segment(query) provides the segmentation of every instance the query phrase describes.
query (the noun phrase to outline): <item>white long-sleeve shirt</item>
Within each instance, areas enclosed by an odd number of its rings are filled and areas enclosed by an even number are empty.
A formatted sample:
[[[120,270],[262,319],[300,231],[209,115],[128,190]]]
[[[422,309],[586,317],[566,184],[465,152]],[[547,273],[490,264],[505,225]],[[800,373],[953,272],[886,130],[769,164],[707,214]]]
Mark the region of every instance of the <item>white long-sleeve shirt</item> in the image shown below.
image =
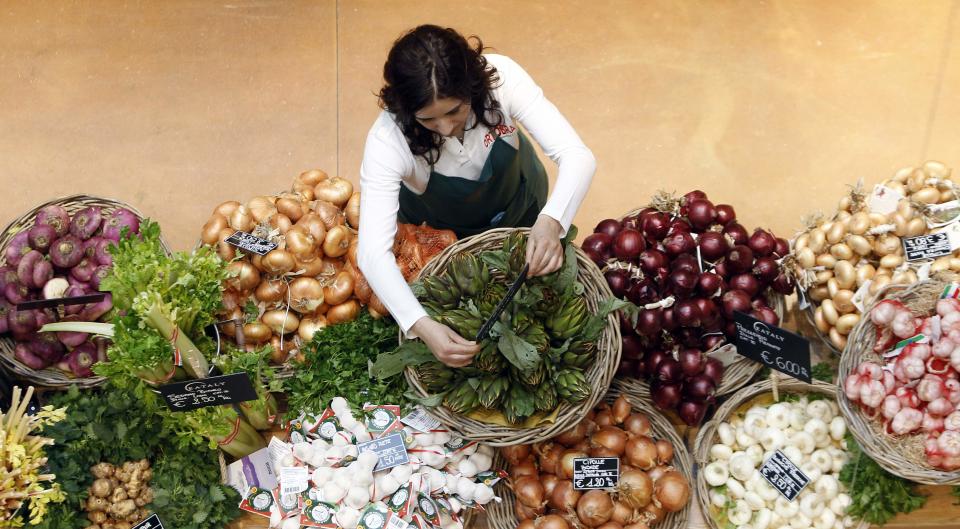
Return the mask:
[[[485,126],[472,128],[476,116],[470,115],[462,144],[454,138],[446,138],[441,148],[440,156],[433,168],[420,156],[414,156],[393,115],[385,111],[380,114],[368,133],[360,173],[361,200],[358,251],[358,264],[371,287],[405,333],[426,313],[403,278],[392,251],[397,225],[400,185],[419,195],[425,191],[432,170],[447,176],[478,180],[495,138]],[[500,82],[492,91],[492,98],[498,102],[504,119],[500,137],[515,147],[519,146],[516,123],[521,123],[542,149],[559,167],[557,181],[541,213],[558,221],[566,233],[591,183],[596,165],[594,157],[569,123],[522,67],[506,56],[489,54],[485,58],[497,70]]]

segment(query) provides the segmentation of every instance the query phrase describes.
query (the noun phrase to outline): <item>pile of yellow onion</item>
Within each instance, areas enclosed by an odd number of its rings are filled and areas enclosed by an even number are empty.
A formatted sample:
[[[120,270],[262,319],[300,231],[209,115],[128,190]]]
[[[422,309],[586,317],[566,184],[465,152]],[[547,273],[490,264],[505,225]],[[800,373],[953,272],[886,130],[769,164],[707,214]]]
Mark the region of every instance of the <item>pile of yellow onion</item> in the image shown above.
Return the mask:
[[[861,314],[854,301],[857,291],[862,288],[863,307],[867,306],[884,286],[894,284],[907,285],[918,281],[923,275],[948,270],[960,273],[960,252],[936,259],[926,269],[921,262],[912,263],[905,260],[902,238],[931,234],[931,225],[942,224],[944,219],[936,217],[930,206],[958,200],[956,185],[950,178],[950,169],[940,162],[929,161],[918,167],[905,167],[881,185],[898,192],[903,196],[892,213],[871,212],[866,195],[858,189],[841,199],[835,215],[828,220],[818,220],[794,240],[793,255],[800,271],[800,285],[806,289],[806,296],[812,304],[815,326],[838,351],[844,348],[849,334],[860,320]]]
[[[273,346],[273,362],[282,363],[297,353],[300,344],[311,339],[315,333],[328,325],[351,321],[358,315],[361,305],[370,299],[372,292],[356,265],[356,230],[359,226],[359,193],[354,191],[350,181],[340,177],[330,177],[322,170],[309,170],[296,177],[290,190],[273,196],[256,196],[246,202],[228,201],[218,205],[201,230],[201,244],[215,246],[220,257],[229,262],[230,279],[226,280],[222,318],[243,321],[241,337],[234,325],[222,325],[222,330],[243,345],[254,347],[270,342]],[[245,253],[224,241],[238,229],[278,243],[278,248],[262,256]],[[258,317],[252,319],[251,302],[256,305]]]

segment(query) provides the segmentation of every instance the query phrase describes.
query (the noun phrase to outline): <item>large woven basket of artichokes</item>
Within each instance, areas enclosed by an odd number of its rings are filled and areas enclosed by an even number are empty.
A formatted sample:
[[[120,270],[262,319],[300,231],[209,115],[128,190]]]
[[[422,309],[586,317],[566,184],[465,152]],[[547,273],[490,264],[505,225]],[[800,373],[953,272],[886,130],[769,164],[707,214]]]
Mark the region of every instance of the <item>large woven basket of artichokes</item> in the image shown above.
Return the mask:
[[[434,360],[405,370],[406,377],[415,393],[438,404],[429,412],[459,436],[499,446],[537,442],[552,437],[577,423],[607,392],[620,358],[621,339],[615,314],[609,312],[612,295],[598,267],[571,242],[565,249],[565,265],[555,274],[527,279],[492,330],[491,337],[481,342],[481,351],[469,366],[453,370]],[[524,267],[527,229],[494,229],[451,245],[424,267],[418,278],[422,286],[417,293],[429,315],[471,340]]]

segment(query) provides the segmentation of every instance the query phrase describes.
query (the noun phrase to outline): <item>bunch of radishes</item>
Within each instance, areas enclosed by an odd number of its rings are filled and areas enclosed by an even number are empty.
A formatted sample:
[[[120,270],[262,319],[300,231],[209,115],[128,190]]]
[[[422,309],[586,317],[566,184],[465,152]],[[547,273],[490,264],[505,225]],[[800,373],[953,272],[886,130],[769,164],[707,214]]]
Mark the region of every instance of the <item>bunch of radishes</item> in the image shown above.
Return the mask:
[[[847,398],[858,403],[867,414],[882,420],[887,432],[893,435],[926,434],[925,451],[928,465],[950,471],[960,469],[960,300],[948,298],[937,301],[935,314],[926,318],[917,317],[899,301],[884,300],[871,309],[870,318],[877,327],[876,353],[882,355],[883,362],[865,361],[843,383]]]
[[[121,207],[106,214],[101,207],[89,206],[71,216],[62,205],[49,205],[39,211],[33,226],[19,232],[12,238],[3,255],[4,266],[0,267],[0,334],[11,333],[16,343],[15,358],[28,367],[38,370],[53,366],[79,377],[92,376],[91,364],[105,358],[105,344],[91,340],[87,334],[74,332],[38,333],[40,327],[55,320],[54,310],[60,310],[60,321],[97,321],[113,308],[109,293],[103,301],[84,305],[68,305],[55,309],[16,311],[16,304],[34,300],[81,296],[97,292],[101,281],[109,272],[112,260],[107,247],[119,240],[124,227],[137,234],[140,219],[130,210]]]
[[[367,421],[355,418],[346,399],[335,397],[328,411],[313,420],[306,419],[304,426],[310,433],[284,451],[273,450],[273,463],[278,476],[284,467],[306,466],[311,474],[308,489],[302,492],[303,499],[335,506],[334,524],[345,529],[354,529],[363,514],[370,510],[385,512],[388,508],[407,522],[437,517],[438,527],[445,529],[464,529],[459,516],[464,510],[495,501],[493,485],[507,474],[491,470],[493,451],[490,447],[473,442],[458,443],[447,430],[418,431],[408,426],[395,430],[403,433],[410,463],[375,472],[379,457],[373,452],[359,452],[358,445],[380,436],[390,435],[391,430],[380,432],[369,430]],[[271,515],[271,527],[296,528],[308,521],[308,516],[299,509],[284,512],[274,505]]]
[[[612,219],[602,220],[581,247],[600,266],[614,295],[628,300],[641,308],[635,319],[620,318],[624,352],[618,375],[651,379],[653,399],[661,409],[676,409],[687,424],[699,424],[721,380],[722,364],[710,365],[703,354],[735,337],[734,313],[739,310],[775,326],[780,321],[768,298],[770,290],[785,295],[794,290],[793,280],[782,270],[780,262],[790,251],[788,242],[763,229],[757,229],[751,234],[738,220],[731,205],[714,205],[702,191],[692,191],[679,199],[663,196],[654,197],[655,207],[648,207],[622,221]]]

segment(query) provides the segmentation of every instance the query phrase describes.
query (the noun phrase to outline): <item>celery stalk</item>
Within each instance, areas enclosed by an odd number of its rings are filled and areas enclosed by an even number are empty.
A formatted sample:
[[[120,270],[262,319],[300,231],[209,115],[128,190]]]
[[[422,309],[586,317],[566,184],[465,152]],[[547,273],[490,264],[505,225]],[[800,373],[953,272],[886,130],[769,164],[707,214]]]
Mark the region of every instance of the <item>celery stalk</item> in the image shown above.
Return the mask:
[[[176,325],[161,309],[159,295],[142,315],[148,323],[162,335],[167,340],[173,339],[175,333],[174,347],[180,350],[184,368],[193,377],[199,379],[207,377],[209,369],[207,361],[203,354],[190,339],[186,334],[178,331]]]
[[[69,332],[80,332],[108,337],[112,338],[114,335],[114,325],[110,323],[92,322],[56,322],[46,324],[40,328],[40,332],[56,332],[60,331]]]

